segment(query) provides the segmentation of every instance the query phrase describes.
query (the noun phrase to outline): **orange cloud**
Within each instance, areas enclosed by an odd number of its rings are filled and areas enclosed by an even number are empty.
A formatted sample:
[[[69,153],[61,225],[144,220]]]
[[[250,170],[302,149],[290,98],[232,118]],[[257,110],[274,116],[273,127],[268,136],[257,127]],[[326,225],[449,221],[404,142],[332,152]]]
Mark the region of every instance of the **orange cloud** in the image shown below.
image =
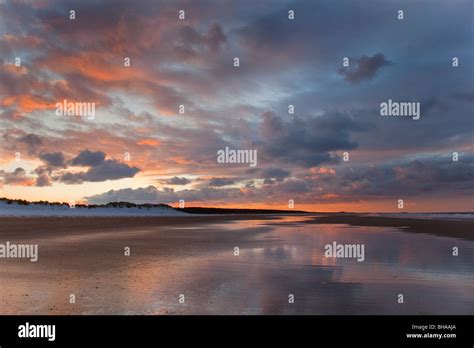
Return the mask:
[[[23,66],[19,66],[19,67],[13,64],[4,64],[4,68],[6,72],[13,74],[19,74],[23,75],[29,72],[27,68]]]
[[[15,96],[10,96],[4,99],[1,105],[5,107],[10,107],[14,104],[19,112],[29,113],[33,111],[39,110],[54,109],[55,103],[40,97],[32,95],[13,95]]]
[[[123,58],[111,55],[107,53],[91,52],[85,52],[80,55],[71,56],[57,52],[52,54],[46,59],[39,62],[40,67],[64,74],[70,73],[74,72],[95,80],[107,81],[116,81],[141,78],[146,78],[146,74],[142,71],[134,67],[124,67]]]
[[[326,193],[328,194],[324,194],[322,197],[325,199],[331,199],[340,197],[340,195],[333,193]]]
[[[25,179],[21,181],[17,181],[15,184],[15,185],[20,186],[34,186],[35,182],[35,179],[29,179],[25,178]]]
[[[183,165],[188,164],[192,162],[190,161],[184,157],[182,156],[174,156],[176,157],[171,157],[170,160],[175,162],[179,164],[185,164]]]
[[[2,36],[0,40],[5,42],[9,44],[9,46],[15,48],[19,48],[27,46],[32,48],[37,47],[41,45],[43,40],[38,37],[33,36],[29,35],[23,36],[17,36],[10,34],[7,33]]]
[[[143,139],[139,141],[135,144],[139,145],[152,146],[156,146],[160,144],[161,143],[157,140],[155,139]]]
[[[336,173],[335,170],[329,168],[319,167],[314,167],[310,169],[311,173],[316,174],[334,175]]]

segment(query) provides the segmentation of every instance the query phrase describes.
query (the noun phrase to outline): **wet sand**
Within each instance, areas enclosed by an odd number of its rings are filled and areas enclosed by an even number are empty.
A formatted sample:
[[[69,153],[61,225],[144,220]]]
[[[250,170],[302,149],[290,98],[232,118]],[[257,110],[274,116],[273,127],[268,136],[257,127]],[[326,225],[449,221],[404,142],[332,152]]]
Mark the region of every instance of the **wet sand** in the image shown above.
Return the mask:
[[[208,223],[225,222],[237,220],[247,220],[264,219],[275,220],[280,217],[271,215],[266,216],[258,215],[192,215],[181,217],[30,217],[26,218],[22,217],[0,217],[0,238],[4,239],[5,237],[26,238],[42,236],[46,237],[51,236],[57,236],[57,234],[86,233],[89,231],[115,231],[120,232],[131,228],[144,227],[157,227],[179,225],[195,225]]]
[[[322,216],[306,222],[317,224],[345,224],[355,226],[395,227],[403,230],[407,232],[418,233],[424,233],[447,237],[460,238],[468,240],[474,240],[474,221],[466,221],[423,219],[381,217],[360,215],[338,214],[336,215]]]
[[[148,289],[149,283],[172,283],[190,272],[193,259],[225,252],[231,255],[236,244],[242,249],[260,247],[267,242],[256,237],[260,234],[269,231],[269,227],[257,226],[236,231],[212,226],[219,223],[228,223],[235,220],[246,221],[256,218],[251,216],[192,216],[188,217],[128,217],[124,218],[106,217],[59,217],[23,218],[9,217],[0,219],[0,242],[38,244],[39,254],[37,263],[26,259],[0,259],[0,314],[109,314],[146,313],[150,304],[142,301],[155,301],[139,295]],[[96,308],[92,303],[90,310],[82,304],[94,298],[101,304]],[[70,294],[75,294],[81,304],[76,306],[68,303]],[[130,248],[130,256],[125,256],[125,247]],[[131,302],[133,310],[125,309]],[[267,217],[270,221],[278,217]]]
[[[278,225],[278,220],[284,215],[236,215],[197,215],[182,217],[125,217],[121,218],[113,217],[37,217],[31,218],[9,217],[2,217],[0,227],[0,241],[9,238],[23,239],[53,236],[64,234],[85,233],[95,231],[122,231],[139,227],[162,227],[178,225],[193,225],[244,220],[274,220]],[[418,233],[426,233],[441,236],[474,240],[474,221],[465,221],[382,217],[353,214],[315,214],[314,218],[305,220],[305,223],[316,224],[345,224],[355,226],[362,226],[395,227],[407,232]],[[296,216],[312,216],[308,215],[294,215]]]
[[[428,222],[418,223],[401,219],[394,227],[392,219],[366,219],[368,226],[354,225],[362,222],[355,217],[339,216],[318,217],[310,216],[222,216],[107,218],[1,218],[0,243],[36,243],[39,247],[38,263],[23,259],[0,259],[0,314],[470,314],[474,313],[474,244],[466,233],[465,224],[449,221],[443,237],[426,234]],[[324,257],[324,245],[335,240],[342,243],[363,243],[366,247],[365,262],[348,259],[329,259]],[[395,301],[399,292],[405,293],[406,304],[400,305]],[[453,244],[461,249],[459,257],[452,257],[451,250]],[[295,304],[288,304],[288,294],[295,294]],[[130,257],[123,254],[125,246],[131,249]],[[76,304],[69,303],[71,293],[76,296]],[[185,303],[179,303],[179,294],[185,294]],[[240,255],[235,257],[234,247],[239,247]],[[399,226],[414,226],[410,230]]]

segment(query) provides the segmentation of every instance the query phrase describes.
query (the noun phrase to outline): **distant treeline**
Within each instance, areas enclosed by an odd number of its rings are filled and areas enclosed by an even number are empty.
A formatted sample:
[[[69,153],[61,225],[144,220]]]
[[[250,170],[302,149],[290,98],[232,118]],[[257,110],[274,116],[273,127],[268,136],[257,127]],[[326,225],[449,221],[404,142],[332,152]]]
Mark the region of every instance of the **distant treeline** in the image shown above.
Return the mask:
[[[133,208],[135,207],[141,209],[160,208],[164,208],[175,209],[167,204],[151,204],[147,203],[143,204],[138,204],[127,202],[111,202],[106,204],[101,205],[91,204],[75,204],[75,208],[86,208],[90,209],[99,208]],[[0,198],[0,202],[4,202],[7,204],[17,203],[15,204],[27,206],[30,205],[55,206],[69,206],[69,203],[52,202],[44,201],[37,201],[31,202],[24,200],[20,199],[16,199]]]
[[[127,202],[111,202],[103,205],[89,204],[75,204],[75,208],[84,208],[88,209],[101,208],[136,208],[141,209],[162,208],[166,208],[193,214],[286,214],[304,214],[309,212],[298,210],[285,210],[263,209],[250,209],[228,208],[213,208],[201,207],[177,208],[173,208],[172,206],[165,204],[151,204],[147,203],[143,204],[138,204]],[[0,198],[0,202],[4,202],[7,204],[11,204],[15,203],[19,205],[29,206],[30,205],[53,206],[69,206],[68,203],[41,201],[30,202],[26,200],[16,199]]]
[[[309,212],[297,210],[280,210],[258,209],[250,209],[228,208],[217,208],[195,207],[190,207],[188,208],[175,208],[175,210],[182,211],[187,213],[196,214],[280,214],[287,213],[292,214],[299,213],[304,214]]]

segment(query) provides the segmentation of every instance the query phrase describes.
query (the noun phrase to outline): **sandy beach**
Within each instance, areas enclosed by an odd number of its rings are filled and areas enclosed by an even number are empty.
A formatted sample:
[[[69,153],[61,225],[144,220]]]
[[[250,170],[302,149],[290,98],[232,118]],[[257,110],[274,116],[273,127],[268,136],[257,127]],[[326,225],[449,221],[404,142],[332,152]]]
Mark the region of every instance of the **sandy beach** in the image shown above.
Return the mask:
[[[426,219],[402,218],[381,217],[361,215],[337,214],[328,216],[322,216],[309,221],[307,223],[324,224],[345,224],[355,226],[395,227],[404,231],[415,233],[426,233],[441,236],[474,240],[474,220],[466,221],[462,221]]]
[[[240,220],[266,219],[273,220],[279,219],[277,216],[266,215],[189,215],[191,216],[175,217],[168,216],[162,217],[30,217],[26,218],[20,217],[1,217],[0,236],[2,239],[12,236],[16,238],[24,238],[56,236],[59,234],[69,234],[77,232],[86,233],[89,231],[116,231],[118,232],[138,227],[157,227],[179,225],[192,225]]]
[[[38,262],[21,259],[2,259],[0,271],[0,314],[363,314],[472,313],[474,309],[473,260],[474,246],[470,232],[474,230],[472,221],[433,221],[341,215],[321,216],[207,216],[183,217],[145,217],[109,218],[97,217],[3,218],[0,227],[0,243],[36,243],[39,249]],[[324,258],[324,245],[333,241],[361,243],[366,247],[365,262]],[[400,290],[406,294],[409,306],[399,306],[393,298]],[[461,249],[460,257],[453,258],[450,254],[453,244]],[[288,305],[288,294],[296,294],[297,302]],[[186,295],[186,303],[177,302],[180,294]],[[70,294],[75,294],[76,304],[69,303]],[[125,256],[124,249],[130,247],[130,256]],[[234,255],[235,247],[239,248],[239,256]],[[444,304],[433,305],[438,300]]]
[[[84,233],[91,231],[122,231],[139,227],[161,227],[177,225],[193,225],[244,220],[277,220],[283,215],[243,215],[234,214],[230,215],[195,215],[179,217],[52,217],[32,217],[28,218],[16,217],[2,217],[2,223],[0,227],[0,239],[10,238],[23,239],[54,236],[65,234]],[[388,217],[382,217],[352,214],[317,214],[317,216],[307,219],[304,223],[317,224],[345,224],[355,226],[365,226],[394,227],[407,232],[416,233],[426,233],[441,236],[474,240],[474,220],[463,221]]]

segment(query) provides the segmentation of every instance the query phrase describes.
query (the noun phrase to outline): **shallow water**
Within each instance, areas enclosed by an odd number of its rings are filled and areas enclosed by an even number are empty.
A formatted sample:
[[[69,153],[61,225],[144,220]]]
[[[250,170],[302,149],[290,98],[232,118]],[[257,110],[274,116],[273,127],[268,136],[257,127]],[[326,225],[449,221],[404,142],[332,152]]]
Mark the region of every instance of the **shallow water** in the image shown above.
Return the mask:
[[[309,217],[282,217],[281,220],[250,220],[188,226],[159,227],[162,233],[158,239],[153,229],[139,229],[118,235],[110,233],[96,233],[85,236],[58,237],[39,241],[42,255],[37,265],[25,261],[2,260],[0,266],[0,314],[268,314],[474,314],[474,242],[444,237],[405,232],[391,228],[310,224],[301,222]],[[359,262],[354,258],[329,258],[324,255],[324,246],[333,243],[364,244],[364,262]],[[132,245],[132,255],[124,260],[121,245]],[[171,239],[180,241],[176,251],[168,252]],[[69,303],[70,293],[76,294],[76,304]],[[452,256],[453,246],[459,247],[459,256]],[[239,256],[234,256],[234,247],[239,247]],[[179,302],[179,294],[184,294],[184,303]],[[294,303],[289,303],[289,294],[294,295]],[[398,302],[399,294],[403,294],[403,303]],[[54,252],[55,258],[47,259]]]

